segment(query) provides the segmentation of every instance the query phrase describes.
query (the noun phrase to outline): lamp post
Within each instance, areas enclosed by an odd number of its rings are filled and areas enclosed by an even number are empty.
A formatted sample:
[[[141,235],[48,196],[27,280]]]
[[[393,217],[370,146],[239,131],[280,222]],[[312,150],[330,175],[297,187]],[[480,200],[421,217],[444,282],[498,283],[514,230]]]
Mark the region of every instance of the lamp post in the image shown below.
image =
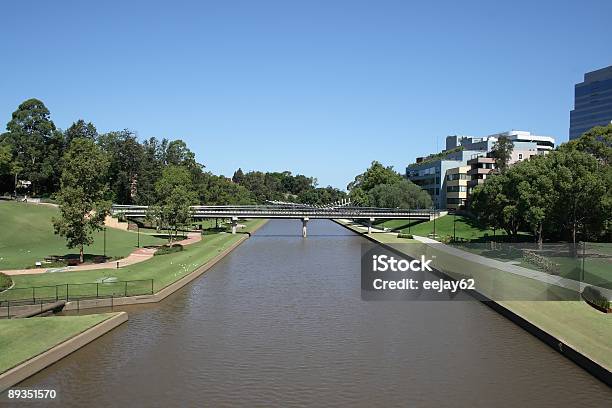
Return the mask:
[[[582,244],[582,265],[582,275],[581,282],[584,282],[585,266],[585,254],[586,242],[583,241]]]
[[[456,241],[456,209],[453,214],[453,243],[457,242]]]
[[[140,245],[140,240],[139,235],[140,235],[139,231],[140,227],[139,229],[139,224],[137,224],[137,246],[139,249]]]
[[[106,257],[106,227],[104,227],[103,234],[103,255],[105,259]]]
[[[436,216],[435,209],[436,211],[436,207],[434,204],[433,211],[433,238],[435,241],[436,237]]]
[[[410,234],[411,223],[410,214],[409,212],[408,219],[408,233]]]

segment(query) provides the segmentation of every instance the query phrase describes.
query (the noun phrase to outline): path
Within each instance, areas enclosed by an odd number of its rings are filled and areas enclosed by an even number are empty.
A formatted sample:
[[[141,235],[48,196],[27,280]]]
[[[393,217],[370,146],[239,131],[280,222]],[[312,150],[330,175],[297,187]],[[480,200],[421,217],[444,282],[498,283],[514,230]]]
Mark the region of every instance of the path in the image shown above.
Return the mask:
[[[70,266],[58,268],[41,268],[6,270],[0,271],[7,275],[20,275],[46,273],[65,272],[89,270],[108,269],[116,269],[119,262],[119,267],[123,267],[145,261],[153,257],[158,248],[156,247],[149,247],[147,248],[139,248],[135,250],[126,257],[118,260],[95,264],[84,264],[76,266]],[[198,232],[189,232],[186,239],[175,242],[184,246],[193,244],[201,241],[202,235]]]

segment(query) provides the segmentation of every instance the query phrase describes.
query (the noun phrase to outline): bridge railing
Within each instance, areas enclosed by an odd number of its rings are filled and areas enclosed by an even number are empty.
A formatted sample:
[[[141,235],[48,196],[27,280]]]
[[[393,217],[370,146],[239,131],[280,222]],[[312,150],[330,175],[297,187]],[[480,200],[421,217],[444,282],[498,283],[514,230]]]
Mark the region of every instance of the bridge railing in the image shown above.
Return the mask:
[[[410,215],[419,216],[429,216],[437,212],[429,209],[405,209],[389,208],[367,207],[350,207],[346,206],[332,207],[310,207],[287,205],[246,205],[242,206],[192,206],[191,209],[194,215],[208,215],[212,216],[219,215],[219,217],[231,215],[237,216],[246,214],[267,215],[292,215],[303,216],[314,215],[321,216],[356,217],[374,217],[377,215],[382,215],[389,216],[393,215],[404,216]],[[146,206],[118,205],[113,205],[112,210],[113,214],[123,214],[135,216],[145,215],[149,207]]]

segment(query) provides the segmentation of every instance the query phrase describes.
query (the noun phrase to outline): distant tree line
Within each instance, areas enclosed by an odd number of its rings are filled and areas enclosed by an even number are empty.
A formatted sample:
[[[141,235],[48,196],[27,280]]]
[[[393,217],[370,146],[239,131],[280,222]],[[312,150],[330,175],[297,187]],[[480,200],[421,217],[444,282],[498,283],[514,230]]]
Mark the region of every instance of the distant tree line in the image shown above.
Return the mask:
[[[595,127],[579,138],[561,145],[556,149],[545,155],[537,155],[508,167],[504,166],[488,177],[484,184],[474,189],[471,199],[470,211],[485,225],[505,230],[510,236],[517,237],[520,231],[530,231],[541,245],[544,239],[557,240],[567,240],[575,244],[579,240],[609,240],[612,229],[612,169],[610,165],[612,158],[612,124],[605,127]]]
[[[103,177],[107,182],[104,188],[104,200],[119,204],[154,205],[168,199],[168,194],[174,190],[167,186],[161,187],[168,179],[181,173],[180,180],[192,203],[216,205],[243,204],[262,204],[270,200],[317,204],[327,204],[347,197],[343,191],[331,187],[319,188],[315,178],[284,172],[238,171],[230,178],[207,172],[184,141],[152,138],[141,141],[134,132],[127,129],[100,134],[94,125],[79,119],[64,131],[57,128],[51,119],[49,111],[42,101],[33,98],[21,103],[6,126],[6,132],[0,135],[0,193],[26,192],[30,195],[54,197],[60,192],[62,176],[66,161],[62,160],[76,141],[85,139],[91,141],[101,152],[100,156],[105,162]],[[31,184],[23,185],[24,180]],[[74,154],[92,154],[83,152]]]

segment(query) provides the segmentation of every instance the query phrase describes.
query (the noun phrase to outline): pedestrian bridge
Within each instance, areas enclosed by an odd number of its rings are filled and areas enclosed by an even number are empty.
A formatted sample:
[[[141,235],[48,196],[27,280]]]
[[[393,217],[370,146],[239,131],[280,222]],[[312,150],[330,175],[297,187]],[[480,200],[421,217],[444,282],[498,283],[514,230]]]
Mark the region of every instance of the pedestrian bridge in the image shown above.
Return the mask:
[[[372,224],[376,219],[432,220],[440,215],[440,211],[429,209],[400,209],[369,207],[362,207],[342,205],[322,206],[314,206],[299,204],[278,204],[274,205],[245,205],[223,206],[191,206],[191,213],[193,218],[230,218],[232,222],[232,233],[236,232],[238,218],[293,219],[301,219],[303,223],[302,233],[305,238],[307,231],[307,222],[311,219],[363,219],[368,221],[368,233],[370,233]],[[125,205],[113,205],[111,211],[112,215],[122,215],[128,218],[145,218],[148,211],[148,206]]]

